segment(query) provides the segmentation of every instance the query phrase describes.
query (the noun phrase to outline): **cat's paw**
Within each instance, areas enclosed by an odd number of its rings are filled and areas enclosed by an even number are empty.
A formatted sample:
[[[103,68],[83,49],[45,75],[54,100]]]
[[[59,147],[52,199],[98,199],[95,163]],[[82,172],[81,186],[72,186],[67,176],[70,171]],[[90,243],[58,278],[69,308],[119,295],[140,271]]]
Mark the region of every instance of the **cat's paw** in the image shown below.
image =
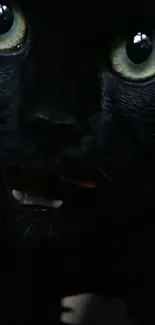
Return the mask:
[[[93,295],[91,294],[81,294],[79,295],[66,297],[61,300],[61,304],[63,308],[67,310],[68,311],[64,311],[61,315],[61,322],[65,324],[81,324],[83,320],[84,315],[87,313],[87,310],[90,305],[90,301],[91,301]]]
[[[61,303],[63,308],[67,310],[61,314],[61,321],[63,324],[82,325],[118,325],[116,324],[123,325],[137,325],[134,321],[128,318],[127,307],[123,301],[119,299],[107,299],[102,296],[91,294],[81,294],[79,295],[66,297],[62,299]]]

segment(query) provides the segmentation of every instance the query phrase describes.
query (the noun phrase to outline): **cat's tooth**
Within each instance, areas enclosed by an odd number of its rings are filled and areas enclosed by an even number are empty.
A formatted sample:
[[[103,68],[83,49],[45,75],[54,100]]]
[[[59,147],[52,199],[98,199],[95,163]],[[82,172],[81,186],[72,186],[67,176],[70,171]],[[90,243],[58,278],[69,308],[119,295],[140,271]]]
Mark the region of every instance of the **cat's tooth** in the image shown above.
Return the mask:
[[[38,198],[33,200],[33,204],[38,205],[44,205],[45,207],[60,208],[63,203],[63,201],[54,199],[50,200],[48,200],[44,198]]]
[[[14,189],[13,188],[12,193],[13,197],[18,201],[21,202],[23,200],[24,196],[25,195],[21,192]]]
[[[23,198],[21,202],[20,200],[20,204],[25,205],[44,205],[44,199],[39,197],[34,197],[28,196],[25,192],[24,198]]]
[[[52,204],[51,207],[55,208],[59,208],[63,205],[63,201],[59,200],[52,200]]]
[[[24,205],[36,205],[55,208],[60,208],[62,206],[63,202],[64,201],[54,199],[50,200],[48,200],[42,197],[36,197],[30,196],[25,193],[23,193],[14,189],[12,192],[13,197],[21,204]]]
[[[24,198],[21,202],[20,200],[20,204],[29,205],[34,205],[35,203],[32,199],[26,198]]]

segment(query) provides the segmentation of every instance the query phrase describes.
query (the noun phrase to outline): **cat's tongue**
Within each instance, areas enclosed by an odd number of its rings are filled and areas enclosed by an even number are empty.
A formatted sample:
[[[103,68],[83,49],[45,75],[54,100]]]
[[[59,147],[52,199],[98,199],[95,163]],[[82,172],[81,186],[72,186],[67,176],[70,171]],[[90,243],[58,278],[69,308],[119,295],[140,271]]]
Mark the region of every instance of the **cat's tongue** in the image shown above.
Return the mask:
[[[82,188],[88,189],[92,189],[96,187],[97,187],[97,182],[95,180],[89,179],[83,179],[79,180],[69,179],[65,177],[61,174],[59,174],[59,177],[64,181],[68,183],[76,186]]]
[[[71,183],[79,187],[86,188],[94,188],[98,185],[97,184],[95,181],[91,180],[81,180],[77,181],[71,181]]]

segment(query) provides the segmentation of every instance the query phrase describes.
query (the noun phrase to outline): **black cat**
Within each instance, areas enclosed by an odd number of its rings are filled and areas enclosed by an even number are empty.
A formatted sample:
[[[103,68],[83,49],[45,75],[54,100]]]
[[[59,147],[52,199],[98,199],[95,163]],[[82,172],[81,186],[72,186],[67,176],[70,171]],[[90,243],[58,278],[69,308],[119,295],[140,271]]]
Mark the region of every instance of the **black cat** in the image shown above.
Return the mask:
[[[18,321],[23,323],[38,319],[51,323],[51,315],[47,311],[46,305],[51,304],[51,291],[56,303],[63,294],[94,290],[107,295],[117,295],[123,297],[128,303],[131,315],[136,315],[141,305],[142,297],[138,290],[141,280],[139,272],[145,253],[140,248],[149,241],[143,238],[150,234],[151,209],[154,202],[155,166],[155,129],[155,102],[154,81],[155,71],[155,41],[154,16],[145,6],[140,8],[128,4],[125,9],[123,3],[107,4],[106,9],[100,4],[85,1],[81,6],[78,2],[70,3],[63,1],[45,3],[21,1],[0,1],[0,154],[1,176],[1,224],[2,278],[6,288],[1,290],[3,311],[7,319]],[[142,323],[145,314],[143,306],[143,313],[133,317]],[[95,280],[88,280],[88,269],[92,276]],[[111,17],[111,5],[116,16]],[[100,253],[105,258],[102,266]],[[103,273],[108,279],[102,282]],[[57,283],[56,291],[52,283]],[[16,293],[19,299],[13,298]],[[71,279],[70,268],[73,273]]]

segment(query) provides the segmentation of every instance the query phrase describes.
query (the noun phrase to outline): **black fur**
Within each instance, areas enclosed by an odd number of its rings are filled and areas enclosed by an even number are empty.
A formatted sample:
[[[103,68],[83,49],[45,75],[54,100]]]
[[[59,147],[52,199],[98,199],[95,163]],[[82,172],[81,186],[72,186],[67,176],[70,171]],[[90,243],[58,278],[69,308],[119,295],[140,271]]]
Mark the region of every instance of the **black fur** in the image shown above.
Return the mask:
[[[141,245],[144,246],[143,230],[150,227],[150,211],[154,203],[155,167],[155,157],[154,153],[155,143],[155,106],[154,77],[147,81],[136,83],[122,79],[113,70],[109,61],[114,42],[117,38],[130,32],[135,27],[154,27],[151,13],[141,7],[141,13],[132,10],[132,6],[128,5],[128,14],[122,5],[114,7],[115,17],[107,18],[112,8],[103,9],[86,2],[82,6],[78,3],[70,4],[63,1],[42,4],[24,1],[16,1],[22,10],[27,22],[27,36],[19,53],[7,55],[0,54],[0,153],[1,175],[1,235],[2,249],[4,260],[2,273],[11,298],[5,297],[6,287],[2,292],[2,305],[7,306],[7,317],[24,325],[24,321],[18,310],[26,311],[27,315],[25,322],[29,322],[33,317],[50,323],[48,312],[44,305],[50,301],[47,288],[53,289],[49,281],[57,278],[58,288],[52,293],[54,297],[77,291],[96,290],[108,295],[120,295],[128,303],[131,316],[141,323],[146,313],[138,313],[140,302],[138,287],[140,280],[136,257],[139,253],[136,236],[142,236]],[[55,169],[64,174],[67,178],[94,177],[99,186],[94,189],[79,189],[64,182],[60,185],[63,190],[64,206],[58,211],[40,215],[32,209],[27,213],[21,208],[12,206],[8,196],[7,169],[14,166],[23,173],[27,170],[49,171]],[[97,281],[91,282],[87,280],[87,271],[91,268],[93,275],[94,265],[100,269],[98,277],[101,281],[102,275],[107,276],[107,283]],[[75,254],[79,262],[73,273],[73,278],[78,275],[81,280],[72,281],[69,277],[68,269],[72,268],[72,260]],[[127,299],[126,293],[128,289],[127,280],[128,262],[131,266],[129,273],[130,290]],[[36,114],[44,114],[48,119],[40,122]],[[99,264],[101,251],[104,256],[104,268]],[[14,293],[16,289],[20,298],[14,305]],[[30,232],[26,232],[30,224],[34,224]],[[140,253],[139,261],[141,266],[143,258]],[[42,315],[38,310],[42,304]],[[9,281],[5,278],[9,271]],[[85,266],[85,272],[79,264]],[[134,262],[137,268],[133,272]],[[82,237],[87,238],[87,245]],[[64,253],[67,259],[63,262]],[[105,248],[100,251],[100,245]],[[80,241],[81,248],[77,249]],[[110,271],[116,267],[117,271]]]

